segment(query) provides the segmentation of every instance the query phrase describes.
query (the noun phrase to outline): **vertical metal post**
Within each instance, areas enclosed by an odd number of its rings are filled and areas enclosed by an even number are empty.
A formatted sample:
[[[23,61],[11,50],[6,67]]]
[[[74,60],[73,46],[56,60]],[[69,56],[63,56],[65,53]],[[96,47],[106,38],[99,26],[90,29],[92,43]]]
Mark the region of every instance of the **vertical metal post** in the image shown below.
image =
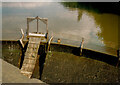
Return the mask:
[[[37,34],[38,32],[38,15],[37,17]]]

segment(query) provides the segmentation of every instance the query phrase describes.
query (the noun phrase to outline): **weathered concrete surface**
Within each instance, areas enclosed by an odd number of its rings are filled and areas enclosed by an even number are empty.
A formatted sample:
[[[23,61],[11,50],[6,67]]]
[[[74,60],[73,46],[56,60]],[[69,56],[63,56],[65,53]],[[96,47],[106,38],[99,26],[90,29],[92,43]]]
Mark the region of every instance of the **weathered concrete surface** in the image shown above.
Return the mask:
[[[2,83],[45,83],[37,79],[30,79],[20,73],[20,70],[16,67],[2,60]]]
[[[105,62],[100,61],[85,57],[73,55],[73,54],[62,52],[51,52],[51,54],[50,54],[46,57],[46,61],[45,62],[43,71],[42,78],[41,80],[47,83],[98,83],[96,84],[103,83],[119,83],[118,85],[120,84],[120,80],[119,75],[120,73],[120,69],[119,69],[114,66],[110,65]],[[36,73],[38,72],[37,70]]]

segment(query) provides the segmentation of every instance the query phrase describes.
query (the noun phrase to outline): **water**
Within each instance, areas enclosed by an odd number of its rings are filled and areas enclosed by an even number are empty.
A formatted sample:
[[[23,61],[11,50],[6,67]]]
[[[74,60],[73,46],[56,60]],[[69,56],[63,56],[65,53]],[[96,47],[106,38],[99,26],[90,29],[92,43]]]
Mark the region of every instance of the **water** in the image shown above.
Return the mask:
[[[60,38],[62,43],[67,44],[78,46],[79,46],[82,38],[83,36],[85,40],[84,45],[84,47],[87,48],[102,52],[108,53],[109,54],[116,55],[116,50],[118,47],[118,19],[119,15],[108,13],[99,13],[92,11],[91,11],[84,9],[68,7],[60,3],[54,2],[41,2],[37,3],[19,2],[3,2],[2,5],[2,16],[2,38],[6,40],[7,39],[15,40],[21,38],[21,34],[20,29],[22,28],[24,31],[25,33],[27,24],[26,18],[29,17],[34,17],[38,16],[44,18],[48,18],[48,27],[50,36],[52,33],[54,37],[54,41],[55,41],[59,38]],[[30,23],[30,31],[35,31],[36,29],[36,25],[35,21],[32,23]],[[44,26],[42,22],[39,25],[39,30],[43,32],[45,32],[45,24]]]

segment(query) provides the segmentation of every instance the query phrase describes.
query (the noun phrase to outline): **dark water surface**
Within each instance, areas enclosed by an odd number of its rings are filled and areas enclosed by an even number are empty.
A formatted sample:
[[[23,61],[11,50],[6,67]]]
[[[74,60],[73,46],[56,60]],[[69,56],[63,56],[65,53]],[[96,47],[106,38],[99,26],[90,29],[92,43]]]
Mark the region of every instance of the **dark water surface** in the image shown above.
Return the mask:
[[[103,52],[111,54],[116,55],[116,50],[118,47],[118,19],[119,15],[110,13],[99,13],[85,9],[75,8],[68,6],[66,6],[63,4],[55,2],[41,2],[37,3],[19,2],[3,2],[2,5],[2,29],[2,35],[3,39],[9,39],[13,40],[20,39],[21,35],[20,29],[22,28],[24,31],[25,33],[27,24],[26,19],[28,17],[36,17],[36,16],[48,18],[48,27],[50,35],[53,34],[54,38],[54,42],[55,40],[56,42],[57,38],[60,38],[62,43],[69,44],[77,46],[79,46],[81,41],[82,37],[84,37],[85,41],[84,47],[87,48],[93,49],[94,50]],[[30,24],[30,31],[35,31],[36,29],[36,25],[35,20],[34,22]],[[39,29],[40,31],[45,32],[45,26],[41,23],[38,25],[40,26]]]

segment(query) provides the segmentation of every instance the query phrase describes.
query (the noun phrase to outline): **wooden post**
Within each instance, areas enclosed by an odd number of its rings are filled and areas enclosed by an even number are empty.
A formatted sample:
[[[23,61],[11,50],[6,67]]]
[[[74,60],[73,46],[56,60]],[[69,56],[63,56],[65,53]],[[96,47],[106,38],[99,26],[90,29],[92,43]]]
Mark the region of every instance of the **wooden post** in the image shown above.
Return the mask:
[[[82,38],[82,41],[80,45],[80,56],[82,56],[82,52],[84,40],[84,38]]]
[[[38,32],[38,15],[37,17],[37,34]]]

